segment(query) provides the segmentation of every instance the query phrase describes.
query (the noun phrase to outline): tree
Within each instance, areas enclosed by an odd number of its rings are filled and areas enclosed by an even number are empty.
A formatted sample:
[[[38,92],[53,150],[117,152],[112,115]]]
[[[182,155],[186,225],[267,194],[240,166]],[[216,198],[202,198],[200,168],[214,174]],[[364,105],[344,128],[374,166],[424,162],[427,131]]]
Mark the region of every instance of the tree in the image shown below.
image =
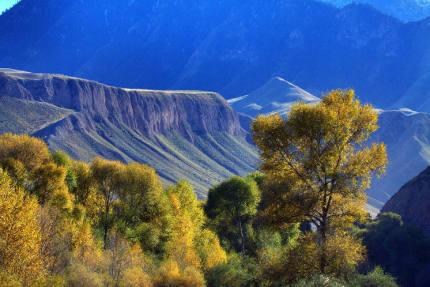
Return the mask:
[[[77,181],[76,174],[73,172],[72,165],[73,162],[69,155],[64,152],[60,150],[58,150],[52,154],[52,158],[55,163],[59,166],[64,167],[66,171],[66,175],[65,180],[67,184],[69,191],[72,191],[77,188]]]
[[[191,185],[185,181],[181,181],[177,185],[169,187],[167,190],[170,206],[170,210],[169,214],[171,219],[168,230],[168,239],[165,249],[165,255],[166,261],[162,266],[158,275],[155,281],[155,286],[204,286],[203,271],[207,271],[225,262],[226,260],[226,254],[219,243],[218,239],[214,233],[204,228],[205,216],[201,205],[192,189]]]
[[[60,193],[68,193],[68,188],[65,181],[66,177],[66,171],[64,167],[57,166],[55,163],[50,162],[46,164],[42,165],[35,170],[32,176],[32,187],[28,190],[37,196],[41,204],[44,204],[50,200],[55,194]]]
[[[260,201],[260,193],[256,182],[251,178],[246,178],[234,177],[217,186],[209,191],[208,198],[205,208],[205,211],[208,217],[215,223],[217,231],[221,234],[223,229],[232,224],[238,227],[235,237],[240,239],[240,249],[242,253],[245,253],[247,237],[245,233],[245,226],[257,212],[257,207]]]
[[[143,268],[145,263],[143,259],[143,254],[139,246],[131,246],[130,243],[125,240],[115,229],[110,232],[110,238],[108,248],[105,252],[107,260],[107,268],[109,274],[113,280],[115,287],[119,287],[121,282],[124,278],[125,272],[131,268]],[[141,269],[142,273],[144,271]]]
[[[155,251],[160,253],[164,239],[163,231],[167,228],[168,203],[166,193],[164,193],[161,180],[154,169],[146,165],[135,163],[126,165],[124,174],[123,183],[125,187],[120,195],[121,202],[119,214],[128,237],[134,240],[138,240],[146,251]]]
[[[202,268],[206,271],[226,262],[227,260],[227,254],[221,246],[218,238],[215,233],[207,229],[204,229],[200,231],[198,236],[196,236],[195,241],[196,248],[202,263]]]
[[[165,211],[167,204],[166,205],[161,181],[156,172],[155,169],[145,165],[136,163],[131,163],[126,166],[125,169],[124,183],[126,188],[121,196],[121,198],[127,208],[126,212],[130,223],[135,224],[141,221],[148,222],[162,216],[163,210]],[[137,222],[132,222],[134,220]]]
[[[91,165],[91,173],[96,181],[97,187],[103,199],[103,211],[102,220],[103,236],[104,248],[107,248],[108,234],[110,229],[113,225],[113,207],[115,199],[118,197],[124,187],[123,182],[123,176],[125,168],[124,164],[117,161],[112,161],[96,158]]]
[[[41,256],[41,236],[40,227],[37,219],[39,206],[36,199],[25,194],[23,190],[14,187],[10,178],[7,173],[0,169],[0,269],[19,279],[25,286],[29,286],[41,278],[44,274],[43,266]]]
[[[369,186],[373,175],[381,175],[384,171],[387,161],[385,144],[373,144],[367,147],[366,142],[371,134],[377,129],[378,112],[369,105],[361,105],[351,90],[335,90],[326,95],[319,104],[309,105],[300,103],[293,106],[286,119],[279,115],[259,116],[253,124],[253,138],[261,153],[261,169],[264,173],[266,186],[263,197],[263,207],[262,216],[272,224],[280,226],[292,223],[308,221],[314,224],[317,230],[317,241],[320,249],[319,268],[321,273],[326,273],[328,264],[327,247],[328,237],[339,229],[346,228],[365,214],[366,190]]]
[[[166,244],[166,257],[176,262],[181,270],[185,270],[185,268],[190,267],[197,269],[201,268],[201,261],[195,246],[196,241],[195,239],[199,234],[201,228],[204,222],[204,216],[203,211],[199,204],[190,184],[187,182],[183,181],[174,186],[170,187],[167,191],[171,206],[171,214],[172,218],[170,228],[169,240]]]
[[[0,136],[0,163],[3,164],[8,160],[12,158],[24,164],[31,171],[42,165],[50,160],[50,154],[47,146],[42,140],[26,135],[15,135],[7,133]]]

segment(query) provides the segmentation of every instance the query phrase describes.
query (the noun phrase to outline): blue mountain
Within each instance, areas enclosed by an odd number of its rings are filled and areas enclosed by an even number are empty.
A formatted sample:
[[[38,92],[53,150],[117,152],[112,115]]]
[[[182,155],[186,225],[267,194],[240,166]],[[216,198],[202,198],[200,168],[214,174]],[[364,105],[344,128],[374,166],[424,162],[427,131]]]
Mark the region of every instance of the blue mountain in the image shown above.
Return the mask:
[[[384,108],[407,106],[415,110],[430,111],[430,103],[426,100],[430,95],[430,40],[430,20],[406,23],[386,15],[367,5],[349,5],[341,9],[318,1],[308,0],[253,0],[247,1],[167,0],[125,1],[101,0],[71,1],[66,0],[24,0],[0,17],[0,66],[38,72],[61,73],[90,79],[117,86],[137,88],[210,90],[223,94],[227,99],[243,95],[263,85],[270,78],[276,76],[288,79],[315,95],[334,88],[355,88],[361,99]]]

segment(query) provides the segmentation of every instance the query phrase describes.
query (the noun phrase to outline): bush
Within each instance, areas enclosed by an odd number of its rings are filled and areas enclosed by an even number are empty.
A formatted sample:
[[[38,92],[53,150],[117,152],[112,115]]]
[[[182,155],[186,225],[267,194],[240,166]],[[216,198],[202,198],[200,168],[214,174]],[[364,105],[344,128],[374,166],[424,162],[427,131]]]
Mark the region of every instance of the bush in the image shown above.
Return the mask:
[[[73,264],[68,268],[67,277],[67,286],[74,287],[101,287],[105,286],[103,278],[98,274],[89,270],[85,266],[78,264]]]
[[[219,265],[211,269],[206,275],[207,283],[208,287],[233,287],[250,286],[256,279],[256,267],[255,262],[251,259],[247,257],[243,257],[238,255],[230,255],[227,263]]]
[[[366,275],[359,275],[355,278],[353,287],[354,286],[365,287],[397,287],[396,281],[393,277],[389,275],[384,273],[383,269],[379,267],[377,267],[371,272]]]
[[[290,286],[292,287],[346,287],[346,286],[342,281],[322,275],[316,275],[311,278],[302,280],[297,283],[293,285]]]

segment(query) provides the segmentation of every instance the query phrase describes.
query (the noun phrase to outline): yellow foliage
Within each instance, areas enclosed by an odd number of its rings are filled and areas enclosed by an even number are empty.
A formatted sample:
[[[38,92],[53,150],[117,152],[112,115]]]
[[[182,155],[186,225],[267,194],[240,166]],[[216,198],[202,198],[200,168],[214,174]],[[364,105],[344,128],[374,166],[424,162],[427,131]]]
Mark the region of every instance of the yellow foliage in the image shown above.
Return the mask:
[[[361,243],[361,242],[349,234],[345,232],[339,232],[331,236],[330,236],[327,242],[327,257],[330,259],[328,260],[327,273],[337,277],[350,273],[354,271],[356,266],[365,259],[365,247]]]
[[[194,241],[196,234],[195,225],[194,227],[193,222],[188,214],[182,214],[180,210],[176,210],[175,215],[174,222],[172,226],[172,230],[170,234],[170,238],[166,245],[166,256],[178,262],[181,268],[184,268],[188,266],[193,266],[199,269],[201,264],[197,253],[194,247]],[[173,200],[174,199],[175,195],[172,195]]]
[[[39,223],[37,219],[38,215],[39,206],[36,199],[26,195],[21,189],[13,187],[12,183],[8,175],[4,171],[0,170],[0,256],[1,260],[0,265],[1,269],[18,278],[27,286],[41,277],[44,273],[41,255],[41,236]]]
[[[0,271],[0,278],[1,286],[4,287],[22,287],[22,284],[20,280],[14,276],[3,271]]]
[[[329,235],[325,244],[325,256],[327,256],[327,265],[325,269],[325,273],[338,278],[351,274],[355,269],[357,265],[365,259],[365,249],[360,241],[345,232]],[[297,245],[288,252],[285,269],[287,281],[292,282],[301,278],[309,278],[316,274],[320,273],[320,260],[323,250],[321,246],[322,243],[315,234],[308,232],[301,236]]]
[[[216,266],[227,262],[227,254],[221,246],[218,239],[217,235],[213,232],[207,229],[203,229],[197,237],[196,240],[196,247],[199,253],[202,262],[202,266],[204,270],[210,269]]]
[[[0,136],[0,163],[3,163],[9,159],[14,159],[24,164],[31,171],[45,163],[46,163],[50,160],[50,156],[48,148],[46,144],[42,140],[26,135],[15,135],[7,133]]]
[[[192,267],[188,267],[182,272],[179,267],[178,263],[173,260],[168,260],[162,264],[156,277],[154,280],[154,287],[168,287],[172,286],[179,287],[201,287],[206,286],[203,274],[196,269]]]
[[[78,261],[87,266],[93,269],[97,269],[100,265],[103,259],[103,255],[100,246],[98,246],[94,239],[91,228],[91,224],[84,222],[78,226],[78,230],[73,235],[72,246],[73,244],[72,257],[76,261]]]
[[[128,268],[124,273],[121,285],[123,287],[151,287],[153,286],[152,281],[149,275],[143,271],[141,267],[137,266],[133,266],[135,267]]]
[[[179,184],[167,190],[171,211],[171,222],[168,242],[166,244],[165,254],[169,261],[162,267],[163,273],[165,277],[174,278],[178,277],[183,278],[186,274],[195,272],[199,273],[199,269],[207,270],[221,264],[226,262],[227,257],[225,252],[222,248],[217,237],[212,231],[202,228],[205,219],[202,207],[198,201],[189,184],[181,181]]]
[[[67,272],[67,286],[74,287],[101,287],[110,286],[105,284],[105,279],[103,275],[90,270],[86,266],[79,264],[75,263],[68,267]]]

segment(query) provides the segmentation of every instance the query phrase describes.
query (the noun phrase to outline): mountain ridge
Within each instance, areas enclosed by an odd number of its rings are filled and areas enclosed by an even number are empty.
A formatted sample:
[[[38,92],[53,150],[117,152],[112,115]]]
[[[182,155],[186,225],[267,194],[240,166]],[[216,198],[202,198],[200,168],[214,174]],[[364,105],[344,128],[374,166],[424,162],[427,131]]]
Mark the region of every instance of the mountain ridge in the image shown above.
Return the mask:
[[[44,139],[53,150],[61,149],[69,153],[75,158],[88,161],[97,156],[120,160],[127,162],[137,161],[153,165],[168,184],[183,179],[190,180],[200,196],[204,197],[207,190],[210,186],[228,177],[238,174],[244,175],[256,169],[258,158],[255,148],[247,141],[247,133],[240,125],[239,117],[219,94],[210,92],[186,91],[174,91],[132,90],[114,87],[83,79],[69,77],[62,75],[36,74],[13,70],[1,69],[0,74],[0,99],[16,99],[32,105],[49,104],[59,108],[74,111],[49,125],[42,128],[34,128],[31,134]],[[4,132],[16,132],[11,126],[10,121],[0,122],[0,129]],[[30,110],[20,116],[25,119]],[[3,107],[7,110],[11,105]]]

